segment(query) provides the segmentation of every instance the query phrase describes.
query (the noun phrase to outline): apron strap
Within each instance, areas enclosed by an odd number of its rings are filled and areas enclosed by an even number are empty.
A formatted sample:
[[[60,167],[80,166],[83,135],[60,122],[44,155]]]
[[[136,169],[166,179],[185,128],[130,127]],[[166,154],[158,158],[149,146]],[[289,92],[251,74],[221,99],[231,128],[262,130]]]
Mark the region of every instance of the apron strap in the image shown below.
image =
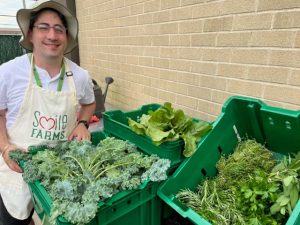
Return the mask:
[[[62,88],[64,80],[65,72],[65,63],[63,63],[61,70],[61,72],[59,78],[57,89],[58,93],[59,92],[63,89]],[[40,87],[42,87],[42,83],[40,77],[36,68],[34,65],[32,65],[33,69],[34,76],[36,81],[36,84]],[[31,62],[31,64],[33,64],[32,61],[33,63],[33,58],[31,53],[29,53],[28,56]]]

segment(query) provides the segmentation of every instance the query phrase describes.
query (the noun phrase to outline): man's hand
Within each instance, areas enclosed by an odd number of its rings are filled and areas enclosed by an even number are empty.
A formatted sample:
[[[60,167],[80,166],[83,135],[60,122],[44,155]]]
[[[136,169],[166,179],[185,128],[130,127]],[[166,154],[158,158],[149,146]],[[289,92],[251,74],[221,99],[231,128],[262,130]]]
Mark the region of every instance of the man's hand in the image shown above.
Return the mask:
[[[90,140],[91,136],[90,133],[83,123],[79,123],[77,126],[72,132],[68,138],[68,140],[71,140],[76,139],[80,141],[83,140]]]
[[[9,153],[9,152],[14,150],[19,149],[21,149],[12,144],[9,144],[5,146],[2,151],[2,156],[5,162],[11,170],[15,171],[16,172],[21,173],[23,172],[21,168],[19,166],[17,162],[11,159],[10,160]]]

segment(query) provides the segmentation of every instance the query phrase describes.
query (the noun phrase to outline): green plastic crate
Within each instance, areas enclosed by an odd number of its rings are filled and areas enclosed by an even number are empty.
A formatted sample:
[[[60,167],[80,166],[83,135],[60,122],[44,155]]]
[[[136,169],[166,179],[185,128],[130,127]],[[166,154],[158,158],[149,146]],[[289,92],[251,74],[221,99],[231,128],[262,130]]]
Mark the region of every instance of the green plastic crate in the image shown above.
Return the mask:
[[[126,224],[135,225],[160,225],[161,213],[161,205],[162,201],[156,196],[159,184],[158,182],[144,182],[138,189],[119,192],[110,198],[104,201],[98,203],[98,211],[96,217],[87,225],[128,225]],[[40,182],[37,181],[29,185],[35,210],[40,218],[43,222],[43,225],[50,225],[49,220],[52,201],[49,195]],[[92,132],[92,143],[97,144],[108,135],[103,132]],[[58,225],[72,225],[61,216],[58,216],[56,223]]]
[[[140,108],[132,111],[124,112],[120,110],[116,110],[105,112],[103,114],[104,131],[109,134],[117,137],[124,140],[129,140],[145,152],[149,154],[155,154],[162,158],[166,158],[171,160],[171,166],[177,165],[182,162],[185,158],[182,154],[184,147],[184,143],[182,139],[180,139],[175,141],[165,142],[157,146],[153,144],[151,139],[144,135],[139,135],[132,131],[128,124],[128,117],[136,121],[140,117],[144,114],[148,114],[149,111],[155,111],[162,106],[158,104],[147,104],[149,105],[144,105]],[[196,121],[200,120],[194,119]]]
[[[236,96],[238,97],[232,97],[223,105],[222,112],[219,117],[215,122],[212,130],[201,143],[193,156],[182,163],[170,178],[159,187],[158,195],[174,212],[174,210],[181,216],[198,225],[212,225],[190,208],[188,208],[179,203],[175,196],[180,190],[185,189],[195,190],[196,188],[206,176],[211,177],[217,175],[216,164],[219,159],[221,154],[228,154],[232,152],[241,138],[251,138],[263,144],[266,144],[267,148],[275,153],[286,154],[300,151],[300,111],[293,111],[269,106],[259,100],[251,98]],[[286,225],[300,225],[300,199],[295,208]]]

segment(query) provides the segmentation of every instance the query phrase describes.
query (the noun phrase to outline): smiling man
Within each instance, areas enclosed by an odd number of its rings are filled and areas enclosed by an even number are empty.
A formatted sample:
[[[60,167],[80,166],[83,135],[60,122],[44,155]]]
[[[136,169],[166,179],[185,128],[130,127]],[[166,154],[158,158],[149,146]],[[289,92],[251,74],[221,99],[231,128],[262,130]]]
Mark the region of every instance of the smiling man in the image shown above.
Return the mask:
[[[1,153],[0,162],[0,225],[26,225],[30,224],[33,209],[29,190],[27,185],[22,178],[21,170],[17,163],[9,158],[9,152],[16,149],[26,149],[31,145],[56,145],[59,141],[75,139],[81,140],[90,139],[90,134],[88,130],[88,122],[95,110],[95,102],[92,82],[87,71],[83,69],[63,56],[68,53],[76,46],[78,30],[78,23],[76,18],[62,5],[54,1],[39,1],[30,9],[22,9],[17,12],[17,20],[23,35],[20,43],[29,53],[14,59],[0,66],[0,149]]]

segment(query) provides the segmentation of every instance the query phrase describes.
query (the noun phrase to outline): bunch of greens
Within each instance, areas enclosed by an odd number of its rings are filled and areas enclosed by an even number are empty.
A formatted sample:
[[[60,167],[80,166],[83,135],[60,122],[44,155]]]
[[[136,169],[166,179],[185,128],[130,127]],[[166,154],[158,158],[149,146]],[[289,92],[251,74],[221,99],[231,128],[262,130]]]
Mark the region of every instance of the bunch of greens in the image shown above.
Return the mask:
[[[51,220],[54,225],[56,220],[59,215],[63,215],[68,221],[74,224],[80,225],[89,223],[96,215],[98,202],[106,199],[123,190],[135,189],[141,184],[149,180],[154,181],[159,181],[164,180],[168,177],[166,173],[170,165],[170,161],[166,159],[161,159],[154,155],[147,156],[138,151],[134,145],[128,142],[113,138],[106,138],[100,142],[96,147],[88,141],[79,142],[75,140],[68,142],[63,142],[54,148],[50,148],[43,151],[39,151],[28,160],[28,155],[24,154],[25,160],[23,170],[24,170],[23,177],[28,184],[38,180],[45,188],[50,195],[52,200]],[[19,153],[12,153],[13,158],[16,156],[20,160]]]
[[[150,111],[148,114],[144,114],[136,121],[128,117],[128,123],[132,130],[136,133],[140,135],[145,135],[151,138],[151,139],[155,145],[159,145],[164,142],[177,140],[181,137],[183,139],[185,146],[183,153],[184,157],[190,157],[194,153],[196,149],[196,145],[200,138],[206,134],[212,127],[209,123],[204,121],[200,121],[196,122],[192,118],[185,115],[183,111],[179,109],[175,110],[169,102],[167,102],[158,109],[154,111]]]
[[[212,178],[207,178],[200,184],[195,192],[188,190],[182,190],[176,196],[182,203],[196,211],[200,215],[213,224],[224,225],[234,224],[245,225],[263,225],[267,224],[274,225],[285,224],[294,207],[299,198],[300,186],[299,180],[300,174],[300,153],[294,158],[286,158],[277,165],[272,153],[263,146],[253,140],[248,140],[240,142],[232,155],[226,158],[223,155],[217,164],[218,175]]]

